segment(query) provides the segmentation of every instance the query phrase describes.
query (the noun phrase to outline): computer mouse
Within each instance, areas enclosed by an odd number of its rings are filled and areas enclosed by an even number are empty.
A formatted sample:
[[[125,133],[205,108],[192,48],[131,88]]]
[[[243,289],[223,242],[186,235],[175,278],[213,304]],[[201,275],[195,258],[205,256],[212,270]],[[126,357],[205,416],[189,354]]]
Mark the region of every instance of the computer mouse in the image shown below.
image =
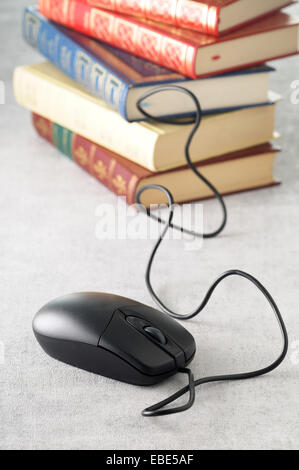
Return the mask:
[[[193,336],[176,321],[160,311],[133,300],[115,295],[102,293],[77,293],[58,298],[46,304],[36,315],[33,321],[34,334],[44,351],[52,357],[67,364],[107,377],[135,385],[149,385],[157,383],[174,374],[192,361],[196,348]]]

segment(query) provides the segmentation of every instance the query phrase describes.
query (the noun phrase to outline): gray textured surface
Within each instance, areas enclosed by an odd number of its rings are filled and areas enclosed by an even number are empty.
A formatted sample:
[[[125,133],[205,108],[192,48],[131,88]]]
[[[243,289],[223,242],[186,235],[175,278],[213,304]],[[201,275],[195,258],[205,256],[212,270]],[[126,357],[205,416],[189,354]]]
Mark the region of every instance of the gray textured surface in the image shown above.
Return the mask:
[[[281,187],[227,198],[230,220],[224,236],[205,243],[201,251],[184,253],[181,241],[173,241],[163,246],[155,271],[155,285],[172,306],[182,311],[193,308],[199,302],[211,281],[222,271],[234,267],[247,270],[262,279],[274,294],[286,320],[290,335],[291,350],[283,366],[267,377],[243,383],[206,385],[197,391],[197,401],[192,411],[185,414],[152,420],[141,418],[140,409],[163,398],[182,384],[184,379],[177,377],[153,388],[141,389],[92,375],[55,362],[43,353],[33,338],[31,320],[37,309],[51,298],[71,291],[92,290],[114,292],[151,304],[143,279],[144,269],[152,241],[99,241],[95,236],[95,209],[102,202],[114,203],[114,196],[36,136],[32,129],[28,113],[15,105],[12,96],[11,79],[14,66],[40,59],[20,38],[21,7],[27,3],[23,0],[0,0],[0,79],[6,83],[6,105],[0,107],[0,239],[1,252],[0,275],[1,296],[0,339],[6,353],[0,368],[1,402],[1,448],[43,449],[50,448],[143,449],[253,449],[298,449],[299,435],[298,388],[299,384],[298,247],[298,183],[299,107],[290,103],[290,83],[299,77],[298,57],[277,62],[278,71],[273,78],[273,89],[283,94],[284,102],[278,106],[277,127],[283,134],[282,143],[285,151],[277,159],[276,174],[284,183]],[[272,359],[280,347],[276,324],[260,296],[244,281],[236,279],[224,282],[202,315],[187,325],[198,342],[198,353],[193,365],[195,376],[243,370],[261,365]],[[216,220],[217,213],[214,201],[205,205],[205,216]]]

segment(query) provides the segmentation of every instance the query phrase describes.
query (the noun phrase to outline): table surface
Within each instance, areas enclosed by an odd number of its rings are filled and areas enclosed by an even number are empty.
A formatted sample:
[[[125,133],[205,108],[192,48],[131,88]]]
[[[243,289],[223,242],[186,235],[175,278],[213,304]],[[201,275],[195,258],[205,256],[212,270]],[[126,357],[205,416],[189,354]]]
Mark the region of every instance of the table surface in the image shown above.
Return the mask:
[[[238,267],[255,275],[270,289],[282,311],[290,335],[290,351],[283,365],[268,376],[251,381],[205,385],[196,394],[196,402],[192,410],[183,414],[155,419],[141,418],[140,410],[164,398],[183,385],[185,378],[178,375],[160,385],[149,388],[134,387],[66,366],[51,359],[43,353],[32,335],[31,321],[36,311],[47,301],[64,293],[83,291],[99,291],[116,293],[153,305],[142,278],[153,240],[101,240],[97,233],[98,216],[96,211],[104,203],[117,205],[114,196],[36,135],[31,125],[30,114],[15,104],[12,92],[12,73],[15,66],[41,60],[21,39],[21,12],[26,0],[2,0],[0,7],[0,79],[5,83],[6,103],[0,107],[1,170],[0,174],[1,318],[0,330],[1,448],[9,449],[296,449],[299,443],[299,370],[298,263],[299,257],[298,180],[299,106],[291,103],[291,83],[299,77],[298,56],[276,62],[277,71],[272,78],[272,89],[284,96],[277,113],[277,128],[282,134],[283,152],[276,158],[275,175],[284,182],[280,187],[228,197],[229,222],[225,233],[217,239],[204,242],[202,248],[187,250],[184,242],[175,239],[163,245],[154,269],[153,281],[159,293],[174,308],[183,313],[194,309],[215,277],[225,270]],[[266,364],[280,352],[280,335],[271,311],[262,298],[246,281],[235,278],[223,282],[202,315],[185,325],[197,339],[197,354],[192,366],[196,377],[213,374],[249,370]],[[214,200],[204,204],[204,215],[207,226],[217,221],[218,209]],[[291,8],[299,14],[299,6]]]

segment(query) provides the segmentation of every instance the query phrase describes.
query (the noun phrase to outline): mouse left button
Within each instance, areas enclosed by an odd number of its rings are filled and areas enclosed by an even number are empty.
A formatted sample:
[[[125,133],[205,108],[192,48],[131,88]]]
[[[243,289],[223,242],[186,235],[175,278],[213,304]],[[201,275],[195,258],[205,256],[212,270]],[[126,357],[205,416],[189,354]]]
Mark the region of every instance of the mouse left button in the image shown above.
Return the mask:
[[[35,334],[50,338],[88,344],[97,346],[100,336],[106,328],[113,314],[113,310],[108,308],[102,300],[102,297],[95,293],[82,293],[78,294],[73,294],[61,297],[51,301],[42,308],[36,315],[33,321],[33,327]]]

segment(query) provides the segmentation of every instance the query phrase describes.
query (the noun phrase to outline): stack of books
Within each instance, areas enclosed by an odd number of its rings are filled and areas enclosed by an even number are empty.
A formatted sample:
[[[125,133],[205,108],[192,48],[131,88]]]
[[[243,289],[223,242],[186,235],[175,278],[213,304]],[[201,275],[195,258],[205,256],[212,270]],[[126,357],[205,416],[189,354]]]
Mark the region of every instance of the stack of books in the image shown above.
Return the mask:
[[[142,186],[152,183],[163,185],[171,191],[176,202],[188,202],[210,197],[212,192],[186,166],[184,147],[193,124],[181,126],[179,122],[194,113],[194,104],[189,97],[174,90],[165,90],[141,101],[142,108],[152,116],[174,118],[175,124],[146,121],[137,106],[137,101],[148,91],[158,86],[177,85],[192,91],[200,102],[204,115],[191,146],[191,159],[223,195],[274,185],[273,162],[279,148],[271,142],[275,137],[275,109],[279,96],[269,91],[269,78],[274,69],[266,65],[266,61],[288,56],[298,53],[299,20],[280,10],[291,2],[287,0],[76,0],[39,0],[37,6],[25,8],[22,32],[26,41],[40,52],[48,61],[34,65],[18,67],[14,74],[14,89],[17,102],[33,112],[33,123],[38,133],[50,142],[118,195],[126,196],[128,203],[134,203],[136,193]],[[164,196],[156,191],[149,191],[143,194],[143,203],[147,206],[165,202]]]

